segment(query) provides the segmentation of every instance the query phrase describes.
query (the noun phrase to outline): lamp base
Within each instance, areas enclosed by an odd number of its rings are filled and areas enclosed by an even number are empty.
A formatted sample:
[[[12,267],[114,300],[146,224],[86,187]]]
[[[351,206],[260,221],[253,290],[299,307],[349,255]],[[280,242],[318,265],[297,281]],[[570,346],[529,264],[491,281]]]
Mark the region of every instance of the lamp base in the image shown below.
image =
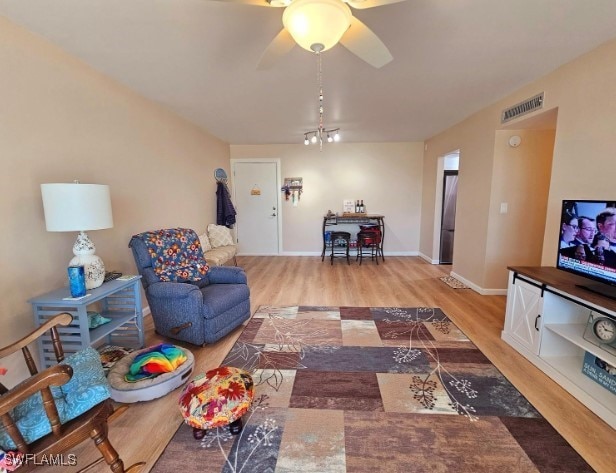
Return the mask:
[[[93,289],[99,287],[103,284],[105,273],[105,267],[102,260],[99,256],[92,254],[87,255],[80,255],[73,257],[69,263],[70,266],[84,266],[86,289]]]
[[[95,246],[85,232],[80,232],[74,245],[73,250],[74,256],[69,263],[70,266],[84,265],[85,275],[86,289],[93,289],[102,285],[105,277],[105,267],[101,258],[94,254],[95,250]]]

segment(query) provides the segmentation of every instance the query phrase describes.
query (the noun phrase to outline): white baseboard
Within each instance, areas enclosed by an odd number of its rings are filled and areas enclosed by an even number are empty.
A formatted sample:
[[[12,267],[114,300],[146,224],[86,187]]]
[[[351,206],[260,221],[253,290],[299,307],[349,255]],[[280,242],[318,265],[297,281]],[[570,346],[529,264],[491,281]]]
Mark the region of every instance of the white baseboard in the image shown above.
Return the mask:
[[[486,289],[479,286],[461,276],[451,270],[450,275],[454,277],[468,286],[476,292],[482,295],[507,295],[507,288],[501,289]]]
[[[437,265],[435,264],[439,264],[439,260],[435,260],[420,252],[418,252],[418,256],[420,257],[430,264]]]
[[[267,254],[260,254],[242,253],[237,253],[236,257],[237,256],[279,256],[284,254],[280,253],[282,254],[277,253]],[[299,253],[298,256],[300,255]],[[320,253],[319,254],[320,256]]]

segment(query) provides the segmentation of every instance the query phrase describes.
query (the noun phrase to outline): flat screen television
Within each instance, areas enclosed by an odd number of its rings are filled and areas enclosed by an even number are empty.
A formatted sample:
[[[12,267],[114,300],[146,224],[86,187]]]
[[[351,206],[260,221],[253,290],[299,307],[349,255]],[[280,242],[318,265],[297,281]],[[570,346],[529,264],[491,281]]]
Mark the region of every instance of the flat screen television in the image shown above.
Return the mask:
[[[594,200],[564,200],[562,204],[561,220],[559,230],[560,235],[557,262],[557,268],[588,278],[588,283],[577,284],[580,287],[616,299],[616,201]]]

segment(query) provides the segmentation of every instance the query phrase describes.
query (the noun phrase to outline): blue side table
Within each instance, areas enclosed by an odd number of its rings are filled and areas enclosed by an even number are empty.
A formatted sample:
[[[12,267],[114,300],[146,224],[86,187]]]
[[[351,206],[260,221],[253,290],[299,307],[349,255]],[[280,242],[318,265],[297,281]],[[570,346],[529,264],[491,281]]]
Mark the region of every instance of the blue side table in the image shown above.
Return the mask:
[[[141,276],[133,276],[125,280],[118,279],[110,281],[97,288],[88,291],[84,298],[72,298],[68,287],[61,288],[31,299],[27,302],[32,304],[35,326],[38,327],[57,314],[63,312],[67,312],[73,315],[73,322],[68,327],[57,327],[66,355],[79,351],[90,346],[95,346],[105,343],[138,349],[144,346],[143,318],[140,287]],[[39,368],[44,369],[57,363],[54,354],[50,336],[39,337],[37,344],[39,352]],[[93,329],[89,329],[87,309],[96,311],[112,321]]]

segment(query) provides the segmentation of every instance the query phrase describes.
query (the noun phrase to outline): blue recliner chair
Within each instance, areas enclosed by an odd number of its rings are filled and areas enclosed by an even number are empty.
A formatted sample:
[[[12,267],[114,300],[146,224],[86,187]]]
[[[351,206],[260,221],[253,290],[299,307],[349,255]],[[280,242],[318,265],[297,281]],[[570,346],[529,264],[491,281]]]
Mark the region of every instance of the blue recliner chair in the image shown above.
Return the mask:
[[[197,233],[190,229],[174,228],[146,232],[132,236],[129,246],[132,250],[150,308],[156,332],[164,336],[198,345],[215,342],[250,318],[250,295],[245,272],[241,268],[224,266],[207,268]]]

